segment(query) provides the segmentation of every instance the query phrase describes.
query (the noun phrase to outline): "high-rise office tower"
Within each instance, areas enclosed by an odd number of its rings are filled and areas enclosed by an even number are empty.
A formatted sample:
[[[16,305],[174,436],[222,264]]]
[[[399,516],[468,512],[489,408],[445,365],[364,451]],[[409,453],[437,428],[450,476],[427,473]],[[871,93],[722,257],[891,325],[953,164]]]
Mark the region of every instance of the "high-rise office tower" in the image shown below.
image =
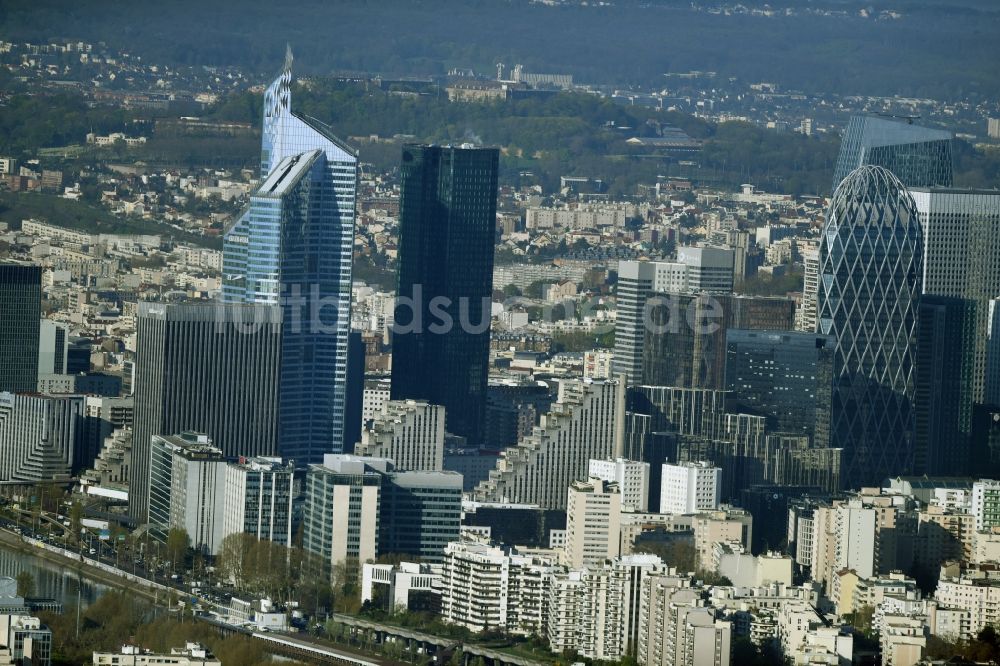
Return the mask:
[[[731,391],[736,401],[761,412],[768,418],[768,431],[809,436],[815,447],[826,447],[829,440],[829,417],[833,387],[835,339],[829,336],[789,331],[757,331],[742,329],[729,329],[726,334],[725,388]]]
[[[779,331],[793,329],[796,305],[789,299],[700,293],[696,294],[654,294],[648,301],[643,351],[642,378],[646,385],[721,389],[725,387],[726,331],[732,328]]]
[[[925,128],[907,121],[859,115],[851,118],[844,133],[835,170],[833,186],[834,190],[855,168],[866,165],[880,166],[889,170],[907,187],[951,186],[953,175],[952,150],[952,134],[948,131]]]
[[[986,351],[986,369],[984,387],[984,404],[996,406],[1000,406],[1000,298],[990,300],[987,308],[988,320]]]
[[[333,566],[344,564],[356,566],[377,557],[380,495],[382,479],[381,472],[387,471],[391,465],[388,460],[331,454],[327,456],[323,464],[310,464],[306,477],[305,500],[303,508],[303,548],[321,557],[323,562]]]
[[[150,446],[152,435],[169,435],[189,430],[206,433],[227,457],[275,455],[278,449],[279,366],[281,358],[281,312],[277,307],[258,305],[169,305],[143,302],[138,305],[133,465],[130,481],[129,498],[131,514],[144,521],[148,507]]]
[[[915,406],[915,440],[914,473],[919,475],[940,476],[963,476],[969,472],[970,443],[973,401],[971,395],[972,354],[967,351],[975,327],[974,306],[972,300],[925,294],[919,300],[916,343]]]
[[[35,392],[37,388],[41,307],[41,267],[24,264],[0,264],[0,343],[0,391],[23,392]]]
[[[909,188],[916,206],[923,236],[924,255],[922,277],[924,294],[966,299],[975,310],[975,325],[967,345],[972,357],[971,395],[973,401],[980,403],[984,401],[986,365],[986,349],[989,332],[989,302],[1000,295],[1000,192],[935,188]]]
[[[294,467],[275,457],[250,457],[226,464],[223,527],[223,539],[230,534],[241,532],[251,534],[259,539],[272,541],[284,545],[290,545],[292,541],[294,490]]]
[[[885,476],[908,473],[912,464],[914,420],[915,341],[922,255],[922,237],[914,201],[898,178],[881,166],[863,166],[852,172],[838,187],[829,206],[820,248],[820,281],[818,297],[819,332],[837,339],[835,362],[838,368],[832,404],[831,446],[843,448],[845,455],[843,478],[851,487],[880,482]]]
[[[400,207],[400,239],[397,302],[394,317],[392,364],[392,398],[397,399],[423,399],[446,408],[447,432],[467,438],[468,446],[479,447],[483,442],[489,355],[489,334],[499,152],[495,149],[407,145],[402,152]]]
[[[616,308],[617,312],[615,336],[615,347],[612,362],[613,373],[624,375],[629,384],[642,382],[642,347],[645,333],[644,318],[647,299],[653,291],[656,278],[656,264],[650,262],[620,261],[618,271],[618,280],[616,286]]]
[[[225,234],[223,262],[223,299],[229,303],[276,305],[282,309],[281,358],[279,405],[279,454],[300,464],[320,461],[324,453],[343,451],[344,444],[350,314],[350,294],[357,174],[357,154],[320,122],[291,111],[291,54],[289,50],[283,70],[265,91],[264,98],[260,186],[251,194],[248,209]]]
[[[67,365],[68,335],[67,325],[46,319],[42,319],[40,323],[38,369],[38,376],[57,374],[67,374],[66,365]]]
[[[461,474],[449,471],[390,471],[382,475],[378,517],[379,531],[378,553],[417,558],[423,562],[442,562],[447,543],[459,540],[462,520],[462,501],[463,479]]]
[[[664,292],[683,294],[696,294],[703,291],[715,294],[728,294],[732,292],[733,282],[734,251],[730,249],[713,248],[683,247],[678,249],[678,261],[620,261],[618,270],[615,345],[612,367],[614,375],[624,374],[629,384],[649,383],[648,379],[643,377],[643,350],[648,321],[647,301],[653,293]]]

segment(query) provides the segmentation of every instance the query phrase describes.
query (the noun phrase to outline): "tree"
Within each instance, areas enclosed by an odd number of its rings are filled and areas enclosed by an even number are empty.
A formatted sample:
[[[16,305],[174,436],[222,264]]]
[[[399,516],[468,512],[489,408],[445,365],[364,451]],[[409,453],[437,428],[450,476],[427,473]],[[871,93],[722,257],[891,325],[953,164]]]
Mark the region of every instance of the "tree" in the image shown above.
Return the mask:
[[[683,572],[694,572],[697,564],[697,553],[692,539],[680,537],[674,537],[664,541],[640,541],[636,543],[634,548],[635,552],[643,552],[657,555],[669,566],[674,567]]]
[[[33,595],[35,590],[35,582],[34,577],[30,571],[24,570],[17,574],[16,578],[17,588],[17,595],[21,597],[29,597]]]
[[[166,541],[166,549],[167,555],[170,560],[172,569],[175,573],[182,571],[190,544],[190,539],[185,529],[176,527],[169,530]]]
[[[539,280],[531,283],[524,291],[524,295],[529,298],[536,299],[542,299],[544,287],[549,283],[543,280]]]
[[[513,297],[517,297],[522,296],[522,291],[516,285],[512,284],[508,284],[503,288],[503,292],[504,296],[508,298]]]

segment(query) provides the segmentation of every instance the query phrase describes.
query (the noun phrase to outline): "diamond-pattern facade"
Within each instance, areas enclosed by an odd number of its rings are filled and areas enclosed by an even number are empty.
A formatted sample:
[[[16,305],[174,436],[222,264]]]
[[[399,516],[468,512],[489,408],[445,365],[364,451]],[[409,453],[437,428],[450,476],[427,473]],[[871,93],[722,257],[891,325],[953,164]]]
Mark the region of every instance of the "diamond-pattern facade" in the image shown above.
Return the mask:
[[[908,473],[912,467],[914,418],[915,343],[918,300],[921,290],[922,236],[914,202],[902,182],[884,167],[863,165],[849,174],[837,188],[830,203],[820,247],[820,275],[818,301],[818,332],[836,337],[837,366],[840,370],[833,397],[831,434],[834,446],[844,448],[844,480],[850,487],[879,483],[887,476]]]

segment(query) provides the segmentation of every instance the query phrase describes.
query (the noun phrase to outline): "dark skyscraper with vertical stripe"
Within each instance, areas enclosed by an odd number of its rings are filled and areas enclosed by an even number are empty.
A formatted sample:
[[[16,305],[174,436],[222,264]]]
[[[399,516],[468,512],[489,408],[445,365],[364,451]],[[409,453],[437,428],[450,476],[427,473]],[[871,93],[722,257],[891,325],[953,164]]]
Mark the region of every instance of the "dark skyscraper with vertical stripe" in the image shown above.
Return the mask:
[[[0,347],[0,391],[21,392],[36,392],[38,380],[38,362],[41,308],[41,270],[39,266],[24,264],[1,264],[0,269]]]
[[[480,446],[483,439],[489,352],[489,333],[499,153],[496,149],[407,145],[403,148],[401,168],[400,231],[398,286],[393,337],[392,376],[392,398],[420,398],[446,407],[447,431],[465,437],[470,446]]]

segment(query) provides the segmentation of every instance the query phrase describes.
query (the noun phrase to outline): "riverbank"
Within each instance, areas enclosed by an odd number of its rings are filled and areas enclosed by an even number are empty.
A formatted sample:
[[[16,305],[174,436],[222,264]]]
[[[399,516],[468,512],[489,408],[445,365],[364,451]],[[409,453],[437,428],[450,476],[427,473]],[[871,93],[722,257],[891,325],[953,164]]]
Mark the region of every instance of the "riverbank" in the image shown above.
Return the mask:
[[[70,567],[77,571],[83,576],[95,582],[136,594],[154,603],[163,598],[166,590],[151,589],[126,578],[110,573],[85,562],[32,544],[24,540],[21,536],[7,530],[0,529],[0,546],[44,560],[52,564],[64,567]]]

